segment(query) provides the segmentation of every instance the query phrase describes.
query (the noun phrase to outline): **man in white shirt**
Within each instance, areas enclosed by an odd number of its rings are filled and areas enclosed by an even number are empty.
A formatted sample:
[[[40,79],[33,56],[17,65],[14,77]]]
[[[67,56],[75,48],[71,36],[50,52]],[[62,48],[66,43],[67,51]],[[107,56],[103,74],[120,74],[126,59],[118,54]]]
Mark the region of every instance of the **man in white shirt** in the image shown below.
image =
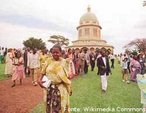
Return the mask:
[[[108,56],[110,56],[111,64],[111,68],[114,68],[114,65],[115,57],[113,53],[110,55]]]
[[[32,77],[32,82],[35,87],[37,84],[37,78],[40,66],[40,59],[39,61],[40,57],[39,59],[39,54],[38,54],[36,49],[33,49],[32,54],[31,52],[28,56],[28,60],[27,64],[29,69],[30,69],[30,74]]]

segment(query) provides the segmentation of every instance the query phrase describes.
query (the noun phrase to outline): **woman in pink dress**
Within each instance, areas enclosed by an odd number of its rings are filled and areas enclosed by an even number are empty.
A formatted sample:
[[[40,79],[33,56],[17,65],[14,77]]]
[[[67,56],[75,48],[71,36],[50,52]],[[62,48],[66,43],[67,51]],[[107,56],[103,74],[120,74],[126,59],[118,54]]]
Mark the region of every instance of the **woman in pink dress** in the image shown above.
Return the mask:
[[[141,72],[141,66],[137,59],[137,56],[133,56],[133,58],[130,63],[130,68],[131,76],[130,77],[131,81],[136,82],[136,75]]]
[[[13,64],[14,65],[12,79],[13,83],[12,87],[14,87],[16,84],[16,80],[20,80],[20,86],[22,83],[22,79],[25,78],[24,68],[23,63],[24,63],[22,55],[20,51],[18,51],[17,50],[16,55],[14,59]]]

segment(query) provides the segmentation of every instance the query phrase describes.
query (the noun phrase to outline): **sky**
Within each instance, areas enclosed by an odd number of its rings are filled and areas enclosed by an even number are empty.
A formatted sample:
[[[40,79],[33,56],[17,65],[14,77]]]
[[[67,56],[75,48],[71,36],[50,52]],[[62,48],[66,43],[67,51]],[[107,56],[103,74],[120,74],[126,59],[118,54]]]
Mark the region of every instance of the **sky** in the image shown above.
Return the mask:
[[[107,41],[109,45],[110,44],[114,46],[114,52],[117,53],[123,52],[124,48],[123,47],[129,42],[135,39],[140,38],[146,38],[146,7],[143,7],[143,0],[0,0],[0,46],[6,47],[10,47],[19,48],[23,47],[23,41],[28,39],[29,37],[40,38],[45,42],[49,49],[52,45],[47,41],[51,35],[62,35],[67,38],[71,41],[78,40],[77,32],[76,28],[79,24],[80,17],[87,12],[88,4],[91,8],[91,12],[96,15],[100,25],[102,27],[101,34],[102,39]]]

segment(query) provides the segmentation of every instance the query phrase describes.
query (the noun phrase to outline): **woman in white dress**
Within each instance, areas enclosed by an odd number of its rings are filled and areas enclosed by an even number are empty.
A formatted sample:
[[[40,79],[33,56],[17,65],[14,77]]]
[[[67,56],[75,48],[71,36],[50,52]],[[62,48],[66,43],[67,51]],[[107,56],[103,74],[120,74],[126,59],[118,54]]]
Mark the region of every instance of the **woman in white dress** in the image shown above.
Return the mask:
[[[12,49],[8,49],[8,52],[6,56],[5,63],[6,63],[5,66],[5,75],[11,76],[13,72],[13,64],[12,66],[13,62],[13,58]]]

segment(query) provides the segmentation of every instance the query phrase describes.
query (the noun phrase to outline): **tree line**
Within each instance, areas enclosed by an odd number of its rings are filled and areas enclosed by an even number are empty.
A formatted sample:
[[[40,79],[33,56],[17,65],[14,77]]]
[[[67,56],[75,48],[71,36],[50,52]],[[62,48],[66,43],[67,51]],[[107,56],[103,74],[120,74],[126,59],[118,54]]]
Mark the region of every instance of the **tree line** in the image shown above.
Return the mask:
[[[30,38],[24,41],[23,40],[23,44],[26,48],[27,47],[31,49],[37,48],[38,49],[42,49],[40,50],[46,49],[46,43],[44,42],[43,41],[41,38],[37,39],[39,38],[30,37]],[[47,41],[52,43],[55,44],[59,44],[61,46],[65,45],[66,46],[70,45],[69,44],[69,39],[65,38],[64,36],[58,35],[53,35],[49,37],[51,38]]]

